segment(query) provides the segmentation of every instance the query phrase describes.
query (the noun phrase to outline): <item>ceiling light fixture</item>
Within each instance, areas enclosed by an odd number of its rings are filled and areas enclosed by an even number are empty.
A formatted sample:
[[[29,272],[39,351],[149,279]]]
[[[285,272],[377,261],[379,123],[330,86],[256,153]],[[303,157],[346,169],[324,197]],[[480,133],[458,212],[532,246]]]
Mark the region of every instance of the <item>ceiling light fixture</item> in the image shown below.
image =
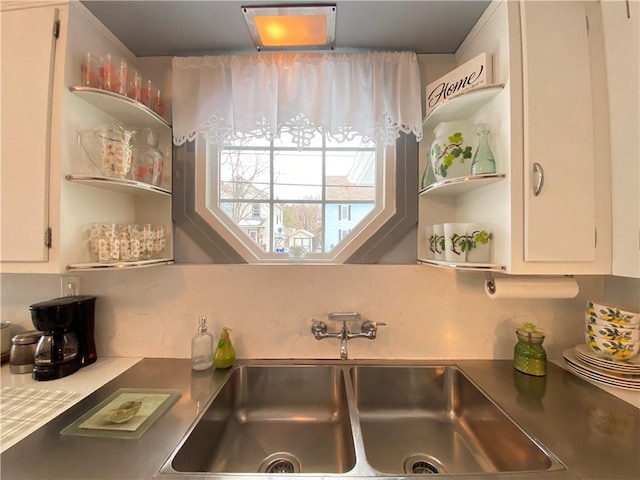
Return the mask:
[[[300,49],[334,49],[335,40],[336,4],[310,5],[247,6],[241,7],[253,41],[258,51],[265,50]]]

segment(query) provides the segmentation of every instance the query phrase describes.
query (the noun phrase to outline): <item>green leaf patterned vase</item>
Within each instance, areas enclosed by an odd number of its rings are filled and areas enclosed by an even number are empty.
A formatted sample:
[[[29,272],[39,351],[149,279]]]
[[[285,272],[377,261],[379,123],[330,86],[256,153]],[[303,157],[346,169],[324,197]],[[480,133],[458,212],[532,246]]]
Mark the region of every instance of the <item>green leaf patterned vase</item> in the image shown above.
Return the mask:
[[[464,121],[454,121],[450,122],[441,122],[434,128],[435,139],[431,145],[430,152],[430,160],[437,181],[470,175],[471,171],[471,166],[474,150],[473,146],[476,140],[469,123]]]
[[[544,335],[539,334],[516,331],[516,335],[518,340],[514,348],[514,357],[513,364],[515,369],[526,374],[537,376],[542,376],[546,375],[547,359],[546,353],[542,345],[544,339]]]

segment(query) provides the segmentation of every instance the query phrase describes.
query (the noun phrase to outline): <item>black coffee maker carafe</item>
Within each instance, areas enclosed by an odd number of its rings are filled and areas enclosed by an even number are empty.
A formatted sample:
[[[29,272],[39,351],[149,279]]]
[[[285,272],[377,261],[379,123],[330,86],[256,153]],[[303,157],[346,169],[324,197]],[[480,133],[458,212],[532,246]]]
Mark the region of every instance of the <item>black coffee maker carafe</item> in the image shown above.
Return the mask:
[[[36,380],[51,380],[64,377],[73,373],[82,367],[89,365],[97,360],[94,333],[94,321],[96,296],[83,296],[61,297],[29,306],[34,327],[46,333],[40,339],[36,347],[32,377]]]

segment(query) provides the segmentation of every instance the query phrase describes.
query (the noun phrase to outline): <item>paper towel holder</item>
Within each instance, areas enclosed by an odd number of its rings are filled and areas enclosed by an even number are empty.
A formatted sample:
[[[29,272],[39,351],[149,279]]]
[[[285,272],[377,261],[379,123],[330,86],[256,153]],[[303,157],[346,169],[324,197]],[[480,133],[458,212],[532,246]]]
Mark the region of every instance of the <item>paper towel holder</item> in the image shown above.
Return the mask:
[[[490,294],[495,294],[496,290],[493,274],[491,272],[487,272],[486,275],[486,287]]]
[[[496,294],[496,289],[495,280],[492,272],[486,272],[486,280],[485,282],[486,286],[486,290],[492,295]],[[562,275],[563,278],[572,278],[575,276],[571,274],[565,274],[567,275]]]

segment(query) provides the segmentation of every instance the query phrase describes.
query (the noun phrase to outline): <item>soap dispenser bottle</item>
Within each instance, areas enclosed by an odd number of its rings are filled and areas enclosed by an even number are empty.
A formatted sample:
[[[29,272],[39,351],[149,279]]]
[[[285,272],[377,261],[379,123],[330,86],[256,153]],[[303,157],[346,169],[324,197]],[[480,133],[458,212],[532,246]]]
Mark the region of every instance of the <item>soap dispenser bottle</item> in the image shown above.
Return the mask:
[[[236,356],[234,348],[229,337],[230,328],[224,326],[215,352],[213,358],[214,367],[221,369],[230,368],[233,364]]]
[[[214,338],[207,330],[206,317],[202,316],[199,319],[198,333],[192,338],[191,353],[191,362],[193,370],[205,370],[211,367],[213,362],[213,348]]]

